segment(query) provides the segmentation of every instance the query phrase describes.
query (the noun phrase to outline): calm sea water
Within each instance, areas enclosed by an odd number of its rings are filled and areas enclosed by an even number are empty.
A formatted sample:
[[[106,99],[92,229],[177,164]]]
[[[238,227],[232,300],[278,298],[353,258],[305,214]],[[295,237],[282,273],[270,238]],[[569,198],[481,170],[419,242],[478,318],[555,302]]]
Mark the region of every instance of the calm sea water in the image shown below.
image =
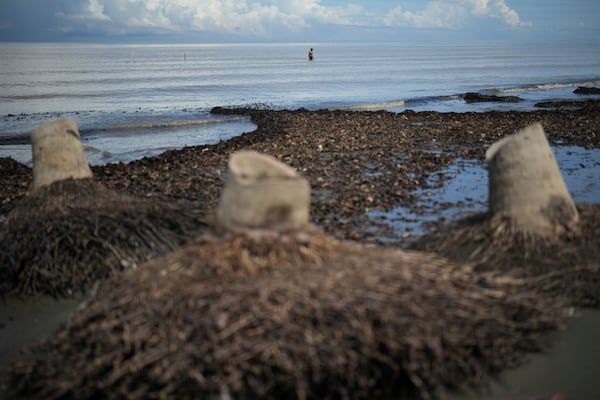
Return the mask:
[[[214,142],[254,129],[246,118],[211,116],[209,110],[215,106],[258,106],[276,108],[328,108],[457,111],[480,111],[490,109],[531,109],[536,101],[558,98],[576,98],[572,91],[578,86],[600,86],[600,43],[540,43],[518,44],[494,43],[442,44],[387,43],[322,43],[146,45],[94,44],[36,44],[0,43],[0,156],[11,154],[23,161],[31,158],[26,144],[32,129],[41,122],[60,117],[76,119],[90,160],[94,164],[121,160],[126,161],[172,148]],[[469,91],[518,95],[525,100],[520,103],[503,104],[495,103],[467,105],[459,95]],[[308,47],[315,47],[315,61],[307,61]]]

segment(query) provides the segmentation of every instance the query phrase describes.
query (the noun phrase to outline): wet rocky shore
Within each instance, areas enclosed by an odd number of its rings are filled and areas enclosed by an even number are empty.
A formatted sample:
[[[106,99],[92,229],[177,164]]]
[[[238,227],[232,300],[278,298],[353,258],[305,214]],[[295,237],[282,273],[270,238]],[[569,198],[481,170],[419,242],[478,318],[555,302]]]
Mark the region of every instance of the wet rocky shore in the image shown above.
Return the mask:
[[[155,197],[187,203],[189,207],[210,210],[216,206],[225,179],[227,159],[232,152],[241,149],[250,149],[269,154],[295,168],[309,180],[312,189],[311,220],[329,233],[339,238],[375,242],[384,235],[390,243],[401,244],[406,239],[395,233],[387,222],[370,218],[366,214],[374,210],[385,211],[398,207],[405,207],[417,215],[421,211],[417,195],[444,185],[443,174],[432,180],[431,175],[467,160],[475,160],[483,166],[485,150],[492,143],[534,122],[541,122],[551,144],[600,148],[600,100],[587,100],[577,104],[530,112],[498,111],[475,113],[401,112],[395,113],[381,111],[373,112],[286,110],[279,111],[247,108],[228,109],[216,107],[212,113],[248,115],[257,126],[256,130],[217,144],[186,148],[124,164],[120,163],[93,167],[94,178],[107,187],[138,196]],[[7,214],[26,192],[31,181],[31,169],[10,159],[0,159],[0,214]],[[440,203],[439,207],[453,206]]]

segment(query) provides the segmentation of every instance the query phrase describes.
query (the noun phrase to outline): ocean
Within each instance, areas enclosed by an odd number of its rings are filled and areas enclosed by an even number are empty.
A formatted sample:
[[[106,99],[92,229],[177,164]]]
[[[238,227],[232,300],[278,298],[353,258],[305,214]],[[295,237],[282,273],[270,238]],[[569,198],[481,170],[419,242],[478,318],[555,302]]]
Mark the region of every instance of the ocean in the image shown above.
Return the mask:
[[[317,109],[386,110],[398,112],[403,110],[453,112],[500,110],[531,110],[537,101],[582,98],[572,93],[577,86],[600,86],[600,41],[583,43],[509,43],[495,42],[445,43],[366,42],[356,43],[282,43],[120,44],[40,43],[0,43],[0,157],[11,156],[25,163],[31,164],[29,136],[35,125],[56,118],[73,118],[79,126],[86,154],[91,164],[127,161],[186,146],[213,143],[253,130],[254,126],[246,117],[211,115],[209,110],[216,106],[245,106],[278,109]],[[465,103],[461,95],[467,92],[520,96],[524,100],[517,103]],[[315,59],[308,62],[307,53],[313,46]]]

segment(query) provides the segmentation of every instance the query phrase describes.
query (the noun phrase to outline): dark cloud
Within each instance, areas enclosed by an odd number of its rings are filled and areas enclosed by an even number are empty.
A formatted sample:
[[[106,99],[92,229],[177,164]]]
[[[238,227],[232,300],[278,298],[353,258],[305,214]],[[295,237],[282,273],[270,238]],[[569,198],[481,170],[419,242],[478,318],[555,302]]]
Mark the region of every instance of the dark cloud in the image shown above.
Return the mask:
[[[65,35],[60,31],[61,25],[60,18],[56,15],[59,10],[68,10],[74,6],[79,5],[79,1],[59,0],[0,0],[0,15],[2,26],[0,29],[0,40],[5,41],[42,41],[59,40]]]

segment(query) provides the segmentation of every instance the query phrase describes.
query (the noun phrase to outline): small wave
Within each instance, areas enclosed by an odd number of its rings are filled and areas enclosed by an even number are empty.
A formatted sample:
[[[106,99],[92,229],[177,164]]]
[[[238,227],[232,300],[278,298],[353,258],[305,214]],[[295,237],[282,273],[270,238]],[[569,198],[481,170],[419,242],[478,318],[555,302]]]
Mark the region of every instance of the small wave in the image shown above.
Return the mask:
[[[31,145],[31,133],[29,132],[20,133],[14,134],[15,133],[10,133],[5,136],[0,134],[0,146],[11,145]]]
[[[83,150],[87,153],[100,153],[101,151],[102,150],[96,147],[85,144],[82,144]]]
[[[600,85],[600,80],[593,80],[591,81],[578,82],[562,83],[553,83],[530,85],[521,87],[513,88],[496,88],[489,91],[497,93],[519,93],[537,91],[544,91],[561,89],[570,88],[574,88],[582,86],[588,87]]]
[[[344,109],[356,111],[363,111],[382,110],[386,109],[404,107],[406,101],[402,100],[395,101],[387,102],[369,103],[357,104],[349,106],[343,107],[341,108]]]
[[[81,98],[81,99],[98,97],[101,96],[97,93],[58,93],[50,92],[52,93],[30,94],[21,94],[6,96],[0,96],[0,101],[7,102],[15,102],[31,100],[46,100],[66,98],[74,99]]]
[[[244,116],[229,116],[221,118],[174,119],[168,118],[152,121],[138,119],[139,122],[124,123],[115,125],[97,126],[93,123],[88,125],[84,123],[80,124],[79,130],[82,135],[87,137],[108,132],[123,132],[144,130],[171,129],[195,127],[206,127],[211,125],[215,125],[240,122],[245,122],[248,118]],[[30,144],[30,138],[32,129],[37,125],[48,120],[63,117],[75,119],[80,115],[69,115],[73,113],[60,114],[42,113],[40,114],[24,114],[17,116],[10,114],[5,118],[16,118],[31,121],[23,124],[12,131],[8,130],[0,133],[0,145],[15,144]]]
[[[436,103],[450,101],[457,100],[461,99],[461,95],[455,94],[450,95],[429,96],[411,99],[406,101],[406,105],[415,105],[432,103]]]
[[[119,125],[99,128],[91,128],[83,131],[86,132],[95,132],[118,131],[123,131],[145,129],[172,128],[199,126],[204,126],[209,125],[243,121],[246,117],[233,117],[229,118],[221,118],[199,119],[186,120],[168,121],[157,121],[144,123]]]

